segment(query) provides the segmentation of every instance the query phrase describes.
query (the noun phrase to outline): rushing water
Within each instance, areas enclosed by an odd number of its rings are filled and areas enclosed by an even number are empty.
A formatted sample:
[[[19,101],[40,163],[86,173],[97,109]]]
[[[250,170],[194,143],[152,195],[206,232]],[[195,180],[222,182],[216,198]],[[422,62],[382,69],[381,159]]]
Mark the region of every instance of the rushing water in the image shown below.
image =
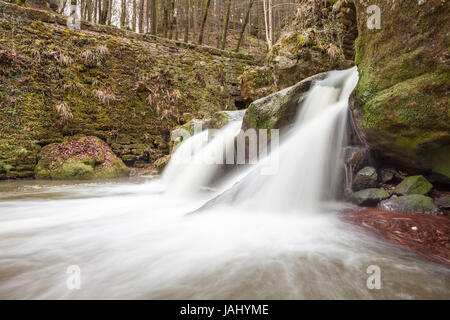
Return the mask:
[[[406,298],[450,298],[449,269],[365,235],[339,222],[335,213],[347,205],[333,201],[341,155],[347,100],[357,80],[355,69],[331,74],[311,90],[302,108],[295,128],[274,154],[279,156],[279,167],[276,175],[260,175],[258,169],[266,160],[246,172],[228,178],[222,185],[204,188],[214,175],[217,166],[203,168],[191,162],[172,162],[161,179],[130,179],[80,183],[32,181],[4,182],[0,184],[0,298],[62,298],[215,299]],[[231,141],[240,125],[239,116],[220,132],[221,140],[214,140],[192,152],[193,158],[200,160],[222,148],[219,142]],[[373,264],[381,269],[381,289],[370,290],[365,283],[370,275],[366,271]],[[81,286],[79,290],[68,290],[67,281],[72,275],[67,273],[69,266],[77,266],[81,272]],[[179,145],[178,154],[201,137],[201,133]],[[206,203],[210,204],[200,212],[188,215]]]

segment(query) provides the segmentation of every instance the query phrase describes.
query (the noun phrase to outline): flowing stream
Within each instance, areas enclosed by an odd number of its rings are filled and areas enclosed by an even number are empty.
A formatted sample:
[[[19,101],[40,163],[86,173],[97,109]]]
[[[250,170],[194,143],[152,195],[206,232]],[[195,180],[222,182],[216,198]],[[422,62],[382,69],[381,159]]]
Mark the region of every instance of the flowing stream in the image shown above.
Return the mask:
[[[139,178],[90,182],[12,181],[0,183],[0,298],[79,299],[301,299],[450,298],[450,270],[354,230],[337,219],[336,213],[349,205],[336,200],[340,178],[348,99],[357,81],[357,69],[331,73],[311,89],[299,112],[296,124],[270,156],[235,174],[227,174],[219,183],[211,184],[221,166],[213,164],[203,165],[202,161],[214,159],[233,140],[241,125],[242,114],[233,114],[228,125],[211,140],[207,141],[208,132],[204,131],[181,143],[160,180]],[[381,289],[368,289],[368,266],[379,266],[381,273]],[[80,271],[80,288],[73,290],[67,285],[73,274],[67,273],[73,265]],[[260,169],[270,161],[277,156],[277,171],[272,175],[262,174]]]

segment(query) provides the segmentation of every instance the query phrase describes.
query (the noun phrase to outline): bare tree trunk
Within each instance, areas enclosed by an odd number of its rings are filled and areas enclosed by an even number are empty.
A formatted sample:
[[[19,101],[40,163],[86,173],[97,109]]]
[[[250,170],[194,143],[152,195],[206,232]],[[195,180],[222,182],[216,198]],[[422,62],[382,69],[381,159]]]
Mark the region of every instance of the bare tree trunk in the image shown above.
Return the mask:
[[[245,29],[247,25],[248,24],[250,11],[253,5],[254,1],[255,0],[250,0],[249,4],[248,5],[245,17],[244,22],[242,25],[238,42],[236,48],[236,52],[238,52],[241,44]]]
[[[138,0],[140,1],[139,4],[138,21],[138,31],[139,33],[143,33],[144,31],[144,7],[145,9],[144,2],[146,0]]]
[[[164,37],[167,37],[168,33],[168,1],[170,0],[163,0],[163,28],[162,32]]]
[[[232,0],[227,0],[226,7],[226,11],[223,19],[221,43],[221,49],[224,50],[225,50],[225,48],[227,40],[227,36],[229,20],[231,5]]]
[[[158,8],[158,0],[151,0],[152,2],[152,10],[151,29],[151,33],[152,35],[156,35],[157,33],[157,26]]]
[[[132,29],[135,33],[136,31],[136,23],[137,7],[137,3],[136,1],[138,0],[133,0],[133,4],[132,21]]]
[[[175,12],[174,14],[175,6],[175,0],[170,0],[169,2],[169,6],[168,25],[168,38],[171,39],[172,39],[173,35],[174,23],[176,18],[175,17]]]
[[[272,20],[270,16],[272,12],[271,5],[272,1],[270,0],[263,0],[264,8],[265,28],[266,38],[269,51],[272,47],[272,37],[271,24]]]
[[[112,17],[112,10],[113,0],[108,0],[108,15],[107,24],[110,25],[111,25]]]
[[[211,1],[212,0],[204,0],[206,1],[204,9],[202,13],[202,17],[201,21],[200,32],[198,40],[199,45],[200,44],[202,44],[205,25],[207,20],[208,13]]]
[[[121,10],[120,23],[120,27],[124,27],[126,24],[126,17],[127,13],[126,4],[126,0],[121,0]]]
[[[188,43],[189,33],[189,18],[190,16],[189,11],[190,13],[189,6],[190,8],[189,4],[190,0],[184,0],[185,2],[185,17],[184,34],[184,42]]]

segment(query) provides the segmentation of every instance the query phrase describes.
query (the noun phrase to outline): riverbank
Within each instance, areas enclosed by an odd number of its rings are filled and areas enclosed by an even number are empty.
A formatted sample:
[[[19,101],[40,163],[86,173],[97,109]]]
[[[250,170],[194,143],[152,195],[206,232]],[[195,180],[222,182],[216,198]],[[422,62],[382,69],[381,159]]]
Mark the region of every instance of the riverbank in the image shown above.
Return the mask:
[[[446,214],[439,216],[420,213],[404,213],[392,211],[385,211],[373,208],[356,208],[342,211],[339,215],[341,220],[380,239],[399,246],[407,250],[415,253],[423,257],[446,266],[450,268],[450,215]]]

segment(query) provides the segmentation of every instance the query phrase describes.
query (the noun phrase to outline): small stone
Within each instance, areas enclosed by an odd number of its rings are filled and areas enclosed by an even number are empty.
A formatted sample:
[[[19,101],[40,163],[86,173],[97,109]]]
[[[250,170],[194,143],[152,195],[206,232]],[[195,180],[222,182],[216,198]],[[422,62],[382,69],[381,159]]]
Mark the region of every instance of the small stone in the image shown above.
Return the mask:
[[[417,231],[419,229],[415,226],[414,226],[410,228],[414,231]]]

